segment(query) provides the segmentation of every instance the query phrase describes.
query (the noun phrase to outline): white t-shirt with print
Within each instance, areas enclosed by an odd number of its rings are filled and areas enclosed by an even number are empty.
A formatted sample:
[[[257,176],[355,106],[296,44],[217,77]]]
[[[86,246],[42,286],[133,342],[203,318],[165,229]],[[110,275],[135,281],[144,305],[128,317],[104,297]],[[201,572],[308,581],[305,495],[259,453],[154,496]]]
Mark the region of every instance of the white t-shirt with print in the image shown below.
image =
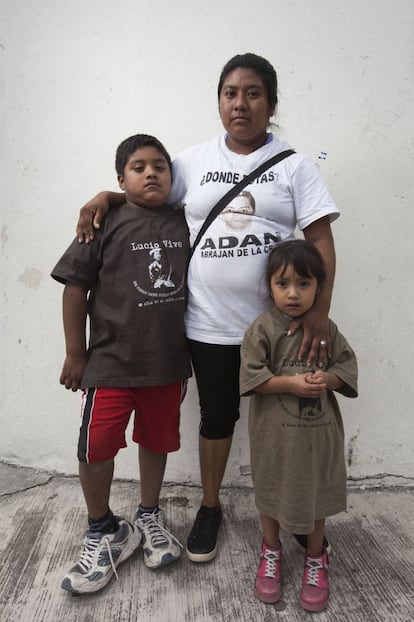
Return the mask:
[[[189,338],[200,342],[216,344],[240,344],[245,331],[255,318],[269,307],[269,296],[264,277],[268,255],[272,247],[279,242],[293,238],[296,225],[302,230],[321,217],[329,216],[331,221],[338,217],[339,213],[330,194],[315,165],[304,155],[294,154],[269,169],[243,190],[246,196],[240,197],[215,219],[206,232],[191,259],[188,276],[189,295],[186,316],[186,331]],[[183,204],[192,244],[201,226],[211,209],[226,192],[246,175],[275,154],[290,148],[288,144],[269,133],[266,145],[247,155],[237,154],[228,149],[224,134],[208,142],[191,147],[180,154],[173,163],[173,187],[170,200]],[[243,209],[243,202],[250,207]]]

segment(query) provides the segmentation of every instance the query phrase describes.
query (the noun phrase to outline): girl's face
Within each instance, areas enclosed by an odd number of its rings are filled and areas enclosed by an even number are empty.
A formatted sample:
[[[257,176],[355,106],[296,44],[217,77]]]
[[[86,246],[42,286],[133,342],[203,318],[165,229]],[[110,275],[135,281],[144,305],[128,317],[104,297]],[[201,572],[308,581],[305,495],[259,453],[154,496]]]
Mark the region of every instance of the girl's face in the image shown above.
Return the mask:
[[[293,318],[299,317],[311,308],[319,289],[318,283],[316,277],[304,277],[299,275],[294,269],[293,264],[288,264],[284,272],[282,267],[273,274],[270,282],[271,294],[276,306],[283,314]]]

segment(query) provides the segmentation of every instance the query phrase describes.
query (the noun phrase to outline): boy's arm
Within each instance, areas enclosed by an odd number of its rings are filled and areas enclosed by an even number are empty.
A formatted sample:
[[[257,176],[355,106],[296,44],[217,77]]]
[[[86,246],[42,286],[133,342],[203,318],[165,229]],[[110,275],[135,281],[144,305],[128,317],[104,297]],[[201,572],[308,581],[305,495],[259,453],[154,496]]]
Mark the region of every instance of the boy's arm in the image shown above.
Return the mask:
[[[76,229],[76,233],[79,243],[85,242],[88,243],[94,239],[94,228],[99,229],[100,225],[104,219],[109,209],[113,207],[118,207],[125,203],[125,194],[109,191],[102,191],[90,200],[81,208],[79,218]]]
[[[73,391],[77,391],[80,387],[83,374],[87,362],[86,343],[87,294],[83,288],[75,284],[67,283],[65,286],[63,296],[63,320],[66,348],[66,356],[60,377],[60,384]]]

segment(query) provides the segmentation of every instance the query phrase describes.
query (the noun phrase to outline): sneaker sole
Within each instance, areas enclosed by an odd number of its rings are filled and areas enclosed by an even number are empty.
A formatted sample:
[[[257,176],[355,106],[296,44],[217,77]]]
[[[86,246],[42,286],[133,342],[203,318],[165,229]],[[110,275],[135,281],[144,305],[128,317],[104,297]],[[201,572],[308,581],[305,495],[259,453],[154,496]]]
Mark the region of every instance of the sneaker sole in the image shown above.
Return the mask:
[[[201,563],[210,561],[214,559],[217,553],[217,545],[213,550],[205,553],[197,553],[191,552],[187,547],[186,550],[187,556],[190,561],[197,563]]]
[[[94,582],[85,581],[84,585],[73,588],[70,577],[65,577],[61,584],[61,588],[74,594],[86,594],[99,591],[105,587],[111,580],[114,574],[112,567],[110,572],[101,579],[101,580]],[[135,528],[134,532],[131,533],[129,546],[124,549],[118,558],[115,563],[115,568],[132,555],[139,546],[141,542],[141,533]]]
[[[157,569],[171,564],[179,560],[181,555],[179,554],[176,556],[170,553],[166,553],[163,557],[160,562],[155,563],[151,562],[151,560],[146,558],[144,552],[144,563],[146,567],[152,570],[156,570]]]
[[[282,599],[282,595],[281,591],[278,595],[266,594],[260,592],[255,586],[254,590],[254,594],[256,598],[265,603],[270,604],[274,604],[278,602]]]
[[[314,612],[318,612],[323,610],[327,608],[329,600],[327,598],[324,602],[320,603],[314,603],[316,604],[309,603],[300,598],[300,603],[303,609],[307,611]]]
[[[111,579],[114,574],[112,570],[112,572],[106,575],[102,579],[98,581],[85,583],[85,585],[74,588],[72,585],[71,579],[68,577],[64,578],[61,584],[62,589],[76,595],[92,593],[99,591],[105,587],[109,583]]]

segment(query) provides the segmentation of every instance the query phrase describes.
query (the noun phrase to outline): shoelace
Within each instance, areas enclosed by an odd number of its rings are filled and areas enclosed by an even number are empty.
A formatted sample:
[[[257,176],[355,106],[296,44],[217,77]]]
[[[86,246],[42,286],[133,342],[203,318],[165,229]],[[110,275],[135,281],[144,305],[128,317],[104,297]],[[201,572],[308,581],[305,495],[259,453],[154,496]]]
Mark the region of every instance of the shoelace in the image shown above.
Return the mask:
[[[183,545],[177,539],[164,525],[158,512],[144,512],[139,517],[145,524],[147,526],[151,542],[154,547],[161,546],[168,543],[168,539],[171,538],[183,549]]]
[[[96,553],[97,548],[101,543],[105,544],[107,549],[112,568],[117,579],[119,578],[116,570],[108,537],[104,535],[101,539],[91,538],[85,538],[83,543],[83,547],[80,559],[78,565],[85,571],[89,570],[93,563],[93,559]]]
[[[305,562],[308,569],[307,576],[307,581],[308,585],[312,585],[313,586],[318,587],[320,574],[319,571],[324,569],[323,565],[322,560],[316,559],[309,559]]]
[[[267,550],[262,557],[266,560],[265,569],[265,578],[275,578],[276,574],[277,567],[276,563],[279,559],[279,555],[273,551]]]

